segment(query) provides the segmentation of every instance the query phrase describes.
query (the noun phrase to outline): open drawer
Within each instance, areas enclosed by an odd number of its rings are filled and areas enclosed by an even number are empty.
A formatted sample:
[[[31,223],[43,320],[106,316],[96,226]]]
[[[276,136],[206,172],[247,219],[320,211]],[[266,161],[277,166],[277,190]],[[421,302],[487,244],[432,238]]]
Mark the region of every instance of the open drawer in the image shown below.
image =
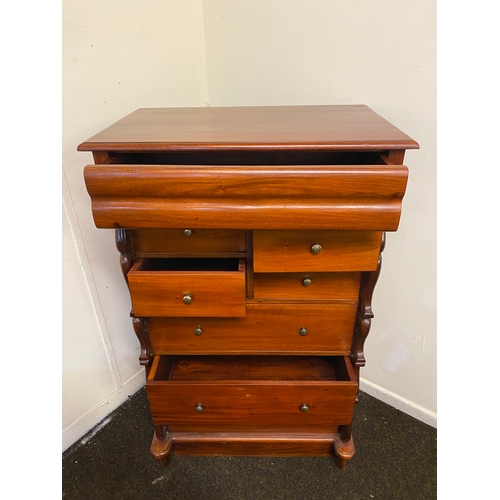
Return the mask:
[[[232,317],[245,316],[245,300],[246,296],[245,279],[245,259],[229,258],[220,259],[216,258],[149,258],[136,260],[128,274],[128,279],[134,316],[156,316],[191,317],[195,316],[218,317]]]
[[[271,356],[155,356],[146,385],[154,425],[229,425],[251,427],[279,427],[284,425],[301,427],[347,425],[351,420],[358,386],[349,357]]]

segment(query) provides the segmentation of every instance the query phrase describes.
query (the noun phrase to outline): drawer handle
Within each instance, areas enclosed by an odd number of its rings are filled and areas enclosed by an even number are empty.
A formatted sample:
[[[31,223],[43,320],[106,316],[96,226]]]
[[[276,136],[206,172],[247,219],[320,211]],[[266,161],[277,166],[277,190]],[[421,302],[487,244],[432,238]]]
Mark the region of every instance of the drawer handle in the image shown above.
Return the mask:
[[[306,327],[301,327],[299,331],[299,334],[302,336],[304,336],[308,334],[308,331]]]
[[[306,287],[312,284],[312,279],[306,276],[306,277],[303,278],[302,283],[303,286]]]
[[[184,295],[182,301],[183,299],[184,304],[190,304],[192,301],[193,300],[191,295],[188,293]]]
[[[190,229],[186,229],[183,231],[184,235],[189,236],[194,232]]]
[[[201,326],[197,326],[194,331],[195,335],[201,335],[203,331],[202,330]]]
[[[203,405],[200,403],[196,405],[195,410],[198,413],[202,413],[204,409]]]
[[[309,406],[307,404],[303,403],[300,408],[300,411],[303,412],[307,412],[309,410]]]
[[[314,255],[318,254],[322,249],[322,247],[320,244],[316,243],[312,245],[310,249],[311,253]]]

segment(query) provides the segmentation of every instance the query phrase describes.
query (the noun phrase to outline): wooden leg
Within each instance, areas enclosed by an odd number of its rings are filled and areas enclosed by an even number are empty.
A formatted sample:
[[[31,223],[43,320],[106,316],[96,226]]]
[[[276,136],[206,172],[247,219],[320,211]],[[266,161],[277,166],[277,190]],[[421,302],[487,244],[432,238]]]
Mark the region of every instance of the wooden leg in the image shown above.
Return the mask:
[[[150,450],[151,454],[155,459],[159,460],[161,466],[167,466],[170,462],[170,454],[172,447],[172,439],[166,427],[167,426],[156,426]]]
[[[352,436],[352,424],[348,425],[340,426],[339,429],[340,437],[343,442],[349,442]]]
[[[336,465],[340,470],[344,469],[347,461],[352,459],[355,453],[355,449],[353,439],[351,435],[348,441],[343,441],[340,433],[335,436],[333,444],[334,456]]]

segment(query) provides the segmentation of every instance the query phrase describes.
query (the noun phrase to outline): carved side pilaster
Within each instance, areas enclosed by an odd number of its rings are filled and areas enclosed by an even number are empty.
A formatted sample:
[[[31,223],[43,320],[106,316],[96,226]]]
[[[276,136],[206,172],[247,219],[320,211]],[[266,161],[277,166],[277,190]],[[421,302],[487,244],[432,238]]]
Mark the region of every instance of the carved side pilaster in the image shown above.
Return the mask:
[[[116,247],[120,253],[120,263],[123,274],[128,287],[128,273],[132,266],[135,258],[133,245],[132,234],[131,230],[117,228],[115,232]],[[132,320],[135,333],[140,342],[141,352],[139,357],[139,361],[142,366],[145,366],[146,374],[148,374],[153,356],[150,341],[149,333],[148,329],[147,318],[137,317],[133,317]]]
[[[148,374],[151,366],[151,362],[153,357],[151,346],[149,333],[148,328],[147,318],[136,317],[132,318],[134,330],[138,338],[140,343],[141,351],[139,358],[140,364],[146,368],[146,374]]]
[[[130,230],[117,228],[115,231],[115,235],[116,247],[120,253],[120,263],[123,274],[128,287],[128,282],[127,275],[129,271],[133,264],[134,258],[134,254],[132,238],[132,234]]]
[[[375,271],[364,272],[362,273],[357,315],[356,324],[353,337],[352,352],[351,357],[356,375],[359,382],[359,369],[365,365],[366,361],[364,354],[364,344],[371,327],[371,321],[374,316],[372,309],[372,300],[374,289],[380,274],[382,262],[382,255],[385,245],[385,233],[383,233],[377,267]]]

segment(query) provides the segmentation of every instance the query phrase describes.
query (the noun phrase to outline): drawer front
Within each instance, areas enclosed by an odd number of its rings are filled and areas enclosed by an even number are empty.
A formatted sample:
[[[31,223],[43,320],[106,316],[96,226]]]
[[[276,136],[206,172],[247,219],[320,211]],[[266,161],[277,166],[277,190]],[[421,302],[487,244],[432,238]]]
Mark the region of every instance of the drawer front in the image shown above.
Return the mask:
[[[151,411],[155,425],[197,424],[201,426],[227,424],[263,428],[271,426],[303,426],[348,425],[351,421],[357,389],[357,383],[348,357],[338,359],[344,374],[330,373],[316,369],[319,364],[327,364],[326,360],[310,359],[285,360],[283,366],[278,366],[280,356],[269,360],[250,362],[240,359],[224,361],[194,361],[195,366],[192,373],[176,378],[175,367],[167,365],[164,378],[158,375],[156,357],[146,384]],[[222,380],[218,380],[218,364],[223,366],[221,376]],[[231,377],[231,370],[234,370],[237,380]],[[264,378],[258,377],[261,372]]]
[[[369,271],[376,270],[382,238],[382,232],[364,231],[254,231],[253,236],[254,258],[254,272],[259,273],[303,272],[358,271]]]
[[[236,317],[245,315],[245,299],[246,295],[245,278],[245,260],[240,258],[237,270],[232,271],[216,270],[207,271],[203,270],[176,271],[166,270],[141,270],[142,259],[138,259],[134,264],[128,274],[128,279],[134,316],[163,316],[186,317],[200,316],[215,317]]]
[[[332,299],[345,299],[358,300],[361,272],[343,273],[256,273],[253,278],[254,294],[255,299],[307,299],[311,300]]]
[[[292,383],[288,382],[236,383],[184,383],[167,382],[147,386],[147,392],[154,424],[157,425],[195,424],[204,425],[224,425],[244,424],[249,427],[264,428],[268,426],[307,426],[346,425],[351,422],[356,392],[356,383],[334,382],[306,382]],[[300,411],[303,404],[307,405],[308,411]],[[197,412],[200,404],[203,411]]]
[[[153,351],[157,354],[202,354],[267,353],[300,354],[304,353],[327,354],[348,354],[351,348],[357,301],[344,301],[336,304],[312,304],[248,303],[245,317],[235,318],[148,318],[148,328]]]
[[[145,254],[178,253],[188,254],[193,253],[241,252],[245,252],[246,244],[245,231],[237,230],[176,229],[134,229],[133,234],[134,248],[136,255],[141,256]]]

